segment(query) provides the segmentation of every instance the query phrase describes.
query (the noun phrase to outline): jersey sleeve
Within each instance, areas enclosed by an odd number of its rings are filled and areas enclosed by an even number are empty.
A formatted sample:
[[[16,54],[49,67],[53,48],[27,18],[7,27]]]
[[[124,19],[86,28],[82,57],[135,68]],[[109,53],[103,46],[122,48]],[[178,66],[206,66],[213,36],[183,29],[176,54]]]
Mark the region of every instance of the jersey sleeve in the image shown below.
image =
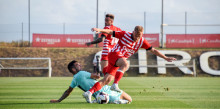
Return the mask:
[[[150,45],[146,39],[145,38],[141,47],[142,48],[146,49],[147,50],[151,50],[152,48],[152,46]]]
[[[124,36],[125,32],[126,31],[113,31],[113,37],[120,39]]]
[[[75,77],[74,77],[70,85],[71,88],[76,88],[74,87],[78,86],[77,82]]]
[[[102,32],[101,37],[105,36],[106,37],[109,35],[105,33],[103,33]],[[109,29],[109,27],[105,26],[107,27],[102,28],[105,29]]]

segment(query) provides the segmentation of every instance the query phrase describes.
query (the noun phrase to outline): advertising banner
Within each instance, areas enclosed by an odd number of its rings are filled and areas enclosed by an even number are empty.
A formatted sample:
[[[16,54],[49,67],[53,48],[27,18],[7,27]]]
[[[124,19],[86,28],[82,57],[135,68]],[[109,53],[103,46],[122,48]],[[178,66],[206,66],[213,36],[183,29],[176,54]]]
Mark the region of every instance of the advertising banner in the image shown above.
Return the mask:
[[[32,45],[34,47],[88,47],[84,44],[87,42],[91,42],[93,39],[93,35],[91,34],[35,34],[34,32],[33,36],[33,40]]]
[[[143,34],[143,37],[154,47],[159,47],[159,33],[157,34]]]
[[[166,37],[166,47],[169,48],[220,48],[220,34],[167,34]]]

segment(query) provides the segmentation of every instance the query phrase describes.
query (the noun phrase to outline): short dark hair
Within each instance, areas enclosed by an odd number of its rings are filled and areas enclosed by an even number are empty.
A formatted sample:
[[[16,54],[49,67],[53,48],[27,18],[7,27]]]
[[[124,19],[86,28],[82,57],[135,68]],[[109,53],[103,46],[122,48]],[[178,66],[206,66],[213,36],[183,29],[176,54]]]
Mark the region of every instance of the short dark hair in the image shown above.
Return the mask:
[[[112,14],[106,14],[105,18],[106,17],[107,18],[108,17],[113,20],[114,20],[114,15]]]
[[[69,72],[74,73],[72,69],[72,68],[76,67],[74,65],[77,61],[74,60],[70,62],[67,67],[69,71]]]
[[[136,26],[134,29],[134,31],[139,33],[142,32],[143,32],[143,27],[141,26]]]

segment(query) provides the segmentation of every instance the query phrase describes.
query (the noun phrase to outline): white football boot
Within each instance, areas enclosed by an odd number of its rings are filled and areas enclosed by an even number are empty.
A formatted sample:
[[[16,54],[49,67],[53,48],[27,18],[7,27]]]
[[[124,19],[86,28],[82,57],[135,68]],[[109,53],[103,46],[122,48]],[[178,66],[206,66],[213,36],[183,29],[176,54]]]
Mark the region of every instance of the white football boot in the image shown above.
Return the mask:
[[[120,93],[123,92],[119,89],[118,84],[114,84],[116,83],[112,84],[111,88],[110,89],[110,90],[120,92]]]
[[[90,91],[86,91],[88,92],[83,93],[83,97],[85,98],[88,103],[92,103],[91,99],[92,93]]]
[[[119,99],[121,100],[116,100],[115,99],[114,104],[129,104],[131,103],[127,100]]]

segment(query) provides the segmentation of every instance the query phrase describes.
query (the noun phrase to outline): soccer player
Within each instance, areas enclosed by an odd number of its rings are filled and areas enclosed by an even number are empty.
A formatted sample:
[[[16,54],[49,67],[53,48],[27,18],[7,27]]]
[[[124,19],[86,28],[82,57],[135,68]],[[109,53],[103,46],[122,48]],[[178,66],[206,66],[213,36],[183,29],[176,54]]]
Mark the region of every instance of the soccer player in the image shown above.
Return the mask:
[[[164,55],[156,49],[151,46],[148,42],[147,40],[142,37],[143,33],[143,27],[141,26],[136,26],[134,29],[134,31],[132,33],[124,31],[116,31],[104,29],[92,28],[92,31],[94,31],[109,34],[113,36],[111,37],[115,37],[119,39],[118,43],[117,44],[111,51],[108,55],[109,62],[108,63],[107,73],[102,80],[98,81],[91,89],[83,94],[83,95],[86,99],[88,103],[91,103],[91,95],[102,88],[103,86],[109,84],[114,78],[116,81],[120,81],[120,80],[123,76],[124,73],[129,66],[127,61],[126,59],[135,53],[139,48],[143,48],[164,59],[169,62],[171,62],[176,59],[172,57],[168,57]],[[119,88],[117,83],[113,83],[111,90],[114,90],[119,92],[121,91]]]
[[[94,41],[86,43],[87,46],[90,46],[92,44],[96,44],[101,42],[104,41],[103,43],[103,47],[101,59],[101,65],[103,74],[105,75],[107,69],[108,63],[108,54],[115,45],[117,44],[118,40],[118,39],[114,37],[110,37],[113,35],[109,34],[102,33],[101,36],[101,37]],[[114,19],[114,15],[112,14],[106,14],[105,19],[105,25],[104,29],[109,29],[115,31],[121,31],[121,29],[113,25]]]
[[[80,62],[79,64],[77,61],[73,60],[68,64],[68,68],[69,72],[73,74],[74,76],[71,83],[69,87],[58,100],[50,100],[51,103],[58,103],[65,99],[65,98],[69,96],[69,95],[76,86],[78,86],[81,90],[85,91],[84,92],[89,90],[97,81],[95,79],[101,78],[99,77],[101,76],[96,73],[91,73],[84,71],[81,70]],[[122,104],[127,104],[131,102],[132,100],[132,98],[125,92],[120,93],[115,91],[111,91],[110,88],[110,86],[105,85],[103,88],[92,95],[95,98],[98,93],[103,92],[108,93],[109,97],[109,103]]]

